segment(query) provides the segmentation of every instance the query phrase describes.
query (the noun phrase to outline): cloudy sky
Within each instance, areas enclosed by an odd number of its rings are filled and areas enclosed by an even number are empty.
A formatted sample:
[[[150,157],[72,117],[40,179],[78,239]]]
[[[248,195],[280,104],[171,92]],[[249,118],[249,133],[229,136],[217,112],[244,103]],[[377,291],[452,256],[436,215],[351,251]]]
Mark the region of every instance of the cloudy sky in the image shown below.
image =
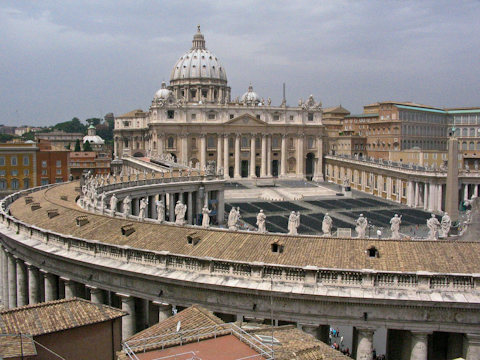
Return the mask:
[[[438,107],[480,106],[480,1],[455,0],[415,1],[402,0],[336,1],[252,1],[212,1],[70,0],[48,1],[0,0],[0,7],[0,125],[52,125],[78,116],[81,120],[102,116],[109,112],[119,115],[137,108],[147,109],[163,79],[168,82],[172,68],[178,58],[190,49],[192,37],[199,23],[205,36],[207,48],[217,56],[226,70],[233,97],[242,95],[251,83],[258,94],[264,98],[271,97],[274,104],[280,104],[282,96],[282,84],[286,83],[288,105],[293,105],[312,94],[323,102],[324,108],[341,104],[353,113],[362,113],[363,105],[382,100],[412,101]]]

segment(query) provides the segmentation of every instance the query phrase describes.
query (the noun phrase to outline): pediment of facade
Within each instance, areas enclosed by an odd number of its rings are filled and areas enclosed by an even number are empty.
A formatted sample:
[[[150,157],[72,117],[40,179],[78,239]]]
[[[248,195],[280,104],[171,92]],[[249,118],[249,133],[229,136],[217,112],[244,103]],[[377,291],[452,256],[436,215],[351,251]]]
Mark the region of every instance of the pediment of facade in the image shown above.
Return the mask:
[[[224,124],[227,125],[250,126],[263,126],[267,124],[267,123],[249,114],[243,114],[235,118],[231,119],[227,122]]]

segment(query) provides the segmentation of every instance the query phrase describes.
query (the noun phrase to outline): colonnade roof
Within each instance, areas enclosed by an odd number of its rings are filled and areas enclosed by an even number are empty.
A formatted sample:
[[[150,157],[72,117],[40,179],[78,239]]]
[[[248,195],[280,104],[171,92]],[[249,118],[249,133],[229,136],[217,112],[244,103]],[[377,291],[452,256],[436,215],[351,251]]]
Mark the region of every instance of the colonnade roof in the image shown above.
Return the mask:
[[[25,223],[62,234],[117,245],[127,245],[133,248],[155,251],[167,251],[171,253],[202,258],[206,257],[241,262],[259,262],[290,266],[315,266],[322,268],[359,270],[366,269],[382,271],[419,272],[469,274],[480,273],[480,242],[430,241],[408,240],[331,238],[311,236],[292,236],[280,234],[261,234],[253,232],[234,232],[226,230],[209,230],[198,227],[184,227],[167,224],[156,224],[92,214],[83,210],[75,204],[75,198],[80,194],[74,189],[79,186],[79,181],[51,187],[31,194],[33,201],[40,203],[40,209],[33,211],[21,197],[10,206],[11,214]],[[136,231],[127,237],[121,234],[121,226],[131,222]],[[194,246],[187,244],[187,238],[193,231],[201,240]],[[272,252],[272,242],[278,240],[283,244],[283,253]],[[89,223],[81,227],[76,225],[76,218],[81,215],[87,215]],[[59,216],[49,218],[47,210],[58,209]],[[373,246],[378,252],[378,257],[369,257],[369,251]],[[62,200],[65,195],[68,200]]]

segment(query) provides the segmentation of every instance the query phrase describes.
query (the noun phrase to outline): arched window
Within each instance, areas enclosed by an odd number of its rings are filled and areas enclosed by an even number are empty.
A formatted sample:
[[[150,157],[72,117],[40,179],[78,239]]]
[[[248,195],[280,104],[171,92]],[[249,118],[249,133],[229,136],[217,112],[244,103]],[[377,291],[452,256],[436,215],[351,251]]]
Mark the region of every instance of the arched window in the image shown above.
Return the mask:
[[[307,145],[309,149],[312,149],[314,146],[314,138],[312,137],[308,137]]]
[[[0,179],[0,189],[6,189],[7,187],[7,181],[4,179]]]
[[[475,146],[474,142],[470,142],[469,145],[469,150],[475,150]]]
[[[471,137],[475,137],[475,130],[474,128],[470,128],[469,132],[469,136]]]
[[[124,147],[127,148],[129,147],[129,141],[130,140],[126,139],[124,141]]]
[[[294,148],[294,140],[293,138],[289,138],[289,148],[292,149]]]
[[[247,137],[243,136],[241,140],[241,147],[244,148],[248,148],[248,146],[249,148],[248,141]]]
[[[467,142],[463,142],[462,145],[462,150],[467,150]]]
[[[30,186],[30,179],[26,178],[23,180],[24,188],[24,189],[28,189]]]
[[[229,149],[234,149],[234,140],[233,138],[229,138]]]
[[[213,148],[215,147],[214,140],[213,136],[209,136],[207,140],[207,147],[209,148]]]
[[[19,183],[18,179],[12,179],[11,182],[11,189],[18,189],[19,187]]]
[[[477,142],[476,146],[476,150],[480,150],[480,142]]]
[[[155,140],[153,143],[153,149],[156,150],[157,148],[157,144]]]
[[[174,148],[174,138],[171,136],[170,136],[167,141],[167,147],[171,149],[172,148]]]
[[[258,149],[261,147],[261,140],[258,136],[255,140],[255,144],[257,150]]]
[[[462,137],[467,137],[468,135],[468,129],[466,128],[462,128]]]
[[[274,138],[273,136],[272,145],[273,149],[278,149],[279,147],[279,138],[275,136]]]

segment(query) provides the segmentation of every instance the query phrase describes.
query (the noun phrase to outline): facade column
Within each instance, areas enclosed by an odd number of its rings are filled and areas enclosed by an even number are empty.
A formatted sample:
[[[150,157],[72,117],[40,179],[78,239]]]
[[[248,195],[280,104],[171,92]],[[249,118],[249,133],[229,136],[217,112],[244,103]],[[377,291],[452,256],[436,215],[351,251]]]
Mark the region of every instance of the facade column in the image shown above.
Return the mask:
[[[224,150],[223,159],[224,163],[223,168],[224,166],[224,178],[227,179],[229,178],[229,134],[223,134],[224,138],[224,144],[223,142]]]
[[[436,210],[440,212],[442,211],[442,202],[443,192],[443,188],[442,184],[438,184],[440,185],[437,185],[437,197],[436,195],[437,202],[437,206]]]
[[[466,359],[464,360],[476,360],[480,359],[480,334],[465,334],[467,340],[466,349]]]
[[[415,182],[415,200],[414,205],[415,207],[419,206],[419,197],[420,193],[419,182]]]
[[[373,339],[374,329],[365,329],[357,328],[358,334],[356,357],[357,360],[373,360]]]
[[[155,301],[153,301],[153,304],[157,306],[159,311],[159,322],[161,322],[167,319],[171,316],[172,316],[172,305]]]
[[[397,179],[397,202],[400,203],[401,203],[401,201],[403,193],[403,186],[402,181],[401,179]]]
[[[304,154],[304,135],[302,134],[298,134],[297,143],[297,147],[296,151],[297,155],[297,177],[301,178],[305,178],[304,171],[304,161],[305,163]]]
[[[387,177],[386,179],[387,187],[387,191],[386,198],[387,200],[391,200],[392,188],[392,181],[391,177]]]
[[[44,285],[45,291],[45,302],[57,300],[58,296],[58,295],[55,276],[53,274],[46,272],[44,272],[44,281],[45,287]]]
[[[469,188],[468,190],[469,185],[468,184],[464,184],[464,201],[468,200],[469,192]]]
[[[193,210],[192,206],[193,202],[193,194],[190,190],[187,194],[187,222],[190,226],[191,225],[194,223],[193,220]]]
[[[200,134],[200,170],[202,170],[205,168],[206,164],[206,135],[204,134]]]
[[[17,307],[23,306],[28,304],[28,287],[27,272],[27,268],[23,260],[16,258],[17,282]]]
[[[474,184],[474,196],[478,197],[478,184]]]
[[[6,309],[10,308],[9,303],[9,292],[8,271],[8,260],[7,253],[6,249],[2,246],[1,246],[2,268],[2,303],[4,307],[4,309]]]
[[[313,181],[321,181],[324,179],[323,172],[323,139],[322,135],[319,135],[317,139],[317,160],[315,168],[315,175]]]
[[[122,310],[129,314],[122,318],[122,342],[134,335],[136,331],[136,327],[135,304],[135,299],[128,295],[124,294],[120,294],[116,293],[121,299],[122,306]]]
[[[224,195],[224,191],[223,189],[217,191],[217,198],[218,202],[217,207],[217,222],[220,226],[221,225],[224,223],[225,203]]]
[[[29,305],[34,305],[40,302],[40,284],[39,269],[34,266],[28,263],[26,263],[28,270],[28,274],[29,296]]]
[[[93,286],[89,286],[90,290],[90,299],[92,303],[103,304],[104,302],[104,295],[103,290]]]
[[[223,163],[222,160],[222,134],[218,134],[217,137],[217,165],[216,163],[217,173],[220,166],[221,168]],[[227,170],[228,172],[228,169]]]
[[[70,279],[61,277],[60,279],[63,281],[65,289],[65,299],[70,299],[76,297],[76,282],[71,280]]]
[[[262,134],[261,145],[261,163],[260,176],[262,177],[266,177],[266,159],[267,161],[266,150],[267,146],[266,145],[266,138],[267,134]]]
[[[256,134],[251,134],[250,155],[250,178],[256,178],[255,170],[256,166],[255,159],[256,161],[256,147],[255,149]]]
[[[433,211],[435,207],[434,206],[436,193],[435,195],[435,185],[432,183],[430,183],[429,186],[429,192],[428,207],[428,211]]]
[[[287,156],[286,142],[287,134],[282,134],[281,143],[281,156],[280,173],[280,177],[284,177],[286,176]]]
[[[428,333],[424,332],[420,332],[412,331],[411,334],[412,334],[411,351],[410,360],[427,360],[428,356]]]
[[[361,174],[362,181],[361,188],[364,193],[366,189],[366,175],[365,171],[364,172],[362,169]]]
[[[238,178],[237,179],[241,177],[240,170],[240,142],[241,134],[237,133],[235,135],[235,155],[234,174],[234,178]]]
[[[165,147],[164,146],[164,134],[162,133],[157,133],[158,145],[157,143],[158,148],[157,153],[158,151],[158,155],[163,154],[164,152]]]
[[[272,177],[272,136],[269,134],[267,134],[267,177]]]
[[[181,135],[180,133],[181,145],[181,161],[179,161],[185,163],[183,164],[188,164],[188,134],[186,133],[182,133]]]
[[[8,265],[8,276],[9,298],[9,308],[13,308],[17,307],[17,281],[16,264],[16,260],[14,256],[10,253],[7,253]]]

